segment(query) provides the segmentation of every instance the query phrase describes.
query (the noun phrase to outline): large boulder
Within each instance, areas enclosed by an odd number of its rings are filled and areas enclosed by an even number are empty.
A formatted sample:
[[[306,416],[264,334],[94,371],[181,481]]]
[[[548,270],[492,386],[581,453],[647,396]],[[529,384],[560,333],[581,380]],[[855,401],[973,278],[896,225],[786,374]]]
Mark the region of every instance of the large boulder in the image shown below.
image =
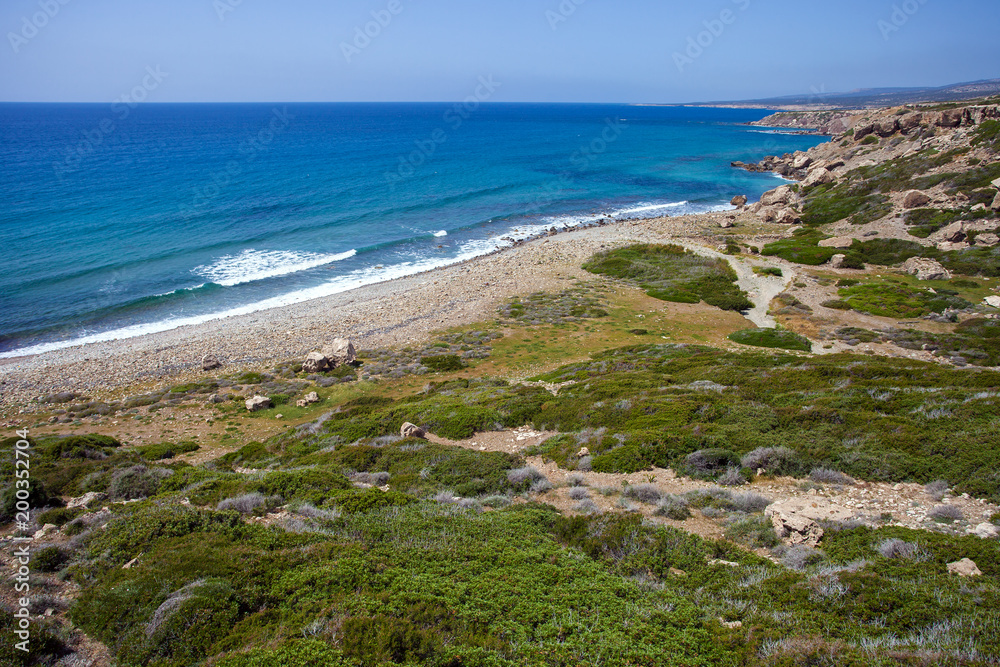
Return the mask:
[[[802,154],[797,154],[793,161],[792,165],[794,169],[804,169],[809,166],[812,162],[812,158],[808,155],[804,153],[800,153]]]
[[[991,209],[995,211],[1000,211],[1000,192],[998,192],[991,204]]]
[[[856,141],[860,141],[869,135],[873,134],[875,127],[873,123],[862,123],[855,127],[853,136]]]
[[[323,347],[323,353],[333,366],[345,365],[355,362],[357,358],[355,347],[350,339],[340,338],[336,338],[328,346]]]
[[[245,401],[246,408],[251,412],[255,412],[270,408],[272,407],[272,402],[270,398],[264,396],[257,395]]]
[[[782,186],[767,192],[762,195],[760,201],[763,206],[773,206],[792,203],[795,199],[795,195],[790,186],[786,185]]]
[[[400,434],[403,438],[424,438],[426,434],[425,430],[409,422],[405,422],[401,427]]]
[[[766,206],[760,208],[756,213],[757,217],[766,222],[774,222],[777,218],[777,211],[776,207]]]
[[[912,190],[907,193],[903,201],[903,207],[907,209],[911,209],[923,207],[932,202],[932,200],[929,196],[922,192],[916,190]]]
[[[213,370],[219,368],[222,364],[215,355],[209,354],[205,354],[202,358],[201,362],[203,370],[206,371]]]
[[[984,303],[990,307],[1000,309],[1000,296],[989,296],[984,298]]]
[[[974,534],[982,539],[992,539],[996,538],[1000,535],[1000,531],[994,524],[986,522],[978,524],[974,531]]]
[[[848,248],[854,243],[854,238],[845,236],[841,237],[837,237],[826,239],[819,241],[818,246],[832,248]]]
[[[741,207],[745,206],[748,201],[747,195],[738,195],[733,197],[730,203],[732,206]]]
[[[935,122],[937,126],[945,128],[955,128],[960,126],[964,115],[962,109],[956,109],[952,110],[947,110],[940,113]]]
[[[975,245],[982,247],[992,247],[1000,243],[1000,238],[997,234],[989,233],[984,234],[980,234],[975,237]]]
[[[981,576],[982,572],[978,567],[975,562],[967,558],[962,558],[964,559],[947,564],[947,571],[952,574],[955,574],[962,577]]]
[[[829,261],[831,268],[837,269],[842,268],[843,264],[846,259],[846,254],[834,254]]]
[[[902,133],[907,134],[920,126],[923,120],[923,115],[920,113],[909,113],[899,118],[899,128]]]
[[[302,371],[309,373],[315,373],[327,370],[330,366],[330,362],[325,354],[318,352],[310,352],[307,356],[302,365]]]
[[[954,252],[968,249],[970,247],[968,243],[964,242],[957,242],[943,241],[936,244],[936,249],[943,252]]]
[[[905,273],[916,276],[918,280],[950,280],[953,275],[938,262],[932,259],[914,257],[909,259],[901,266]]]
[[[99,492],[88,492],[81,496],[72,498],[66,502],[66,509],[87,508],[93,504],[104,501],[107,497],[107,494]]]
[[[830,171],[825,168],[820,167],[810,171],[803,183],[803,187],[811,187],[817,185],[831,183],[837,179],[835,177]]]
[[[798,223],[801,220],[798,214],[794,209],[788,208],[783,208],[776,213],[775,220],[778,224],[786,224],[790,225]]]
[[[891,136],[897,132],[899,128],[899,120],[895,116],[878,121],[875,125],[874,132],[879,136],[884,138]]]
[[[944,227],[933,236],[942,241],[947,241],[955,243],[966,240],[967,236],[963,222],[957,221]]]

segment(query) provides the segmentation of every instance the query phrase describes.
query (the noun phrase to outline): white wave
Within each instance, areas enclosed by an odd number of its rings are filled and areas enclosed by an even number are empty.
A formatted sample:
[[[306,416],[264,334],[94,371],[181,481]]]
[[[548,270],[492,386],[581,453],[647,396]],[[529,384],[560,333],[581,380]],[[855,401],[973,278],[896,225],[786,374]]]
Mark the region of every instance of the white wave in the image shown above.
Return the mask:
[[[231,286],[289,274],[313,268],[352,257],[356,254],[355,250],[337,254],[321,254],[308,252],[286,251],[260,251],[253,249],[247,249],[236,255],[227,255],[220,258],[210,265],[204,265],[194,268],[192,272],[222,286]]]
[[[615,217],[623,215],[631,215],[633,214],[668,208],[675,208],[687,205],[688,201],[680,201],[682,202],[677,202],[662,204],[655,204],[643,205],[638,207],[619,210],[612,214]]]
[[[201,284],[194,286],[186,288],[180,288],[167,292],[154,295],[156,297],[167,296],[184,292],[197,290],[205,286],[208,283],[201,283]]]
[[[448,235],[448,233],[445,229],[440,231],[432,233],[434,237],[444,237]]]

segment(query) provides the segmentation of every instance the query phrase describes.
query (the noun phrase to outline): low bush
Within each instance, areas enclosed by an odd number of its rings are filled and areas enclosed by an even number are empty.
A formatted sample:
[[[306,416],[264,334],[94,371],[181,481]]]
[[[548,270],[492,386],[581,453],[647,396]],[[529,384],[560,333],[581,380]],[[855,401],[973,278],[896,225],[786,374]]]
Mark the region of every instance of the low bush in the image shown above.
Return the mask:
[[[740,459],[731,451],[719,448],[697,450],[685,457],[685,464],[691,474],[699,476],[709,476],[733,467],[739,467]]]
[[[267,497],[259,493],[254,492],[223,500],[219,502],[217,507],[218,511],[234,510],[243,515],[252,515],[269,508],[277,506],[281,503],[281,498],[278,496]]]
[[[779,542],[770,520],[762,517],[743,517],[726,523],[724,534],[727,539],[755,548],[771,548],[777,546]]]
[[[672,494],[664,494],[657,503],[657,507],[654,514],[675,520],[682,521],[690,518],[691,514],[688,503],[683,497]]]
[[[659,502],[664,494],[656,485],[645,483],[643,484],[629,485],[624,487],[622,493],[624,497],[634,499],[647,504],[655,504]]]
[[[741,459],[741,467],[755,471],[762,469],[768,474],[775,475],[791,475],[797,473],[800,469],[797,453],[787,447],[780,446],[776,447],[759,447],[745,454]]]
[[[196,451],[201,448],[196,443],[190,442],[181,442],[179,443],[163,443],[144,446],[135,448],[135,450],[145,461],[156,461],[173,458],[179,455]]]
[[[841,485],[851,485],[855,484],[855,480],[849,476],[836,470],[821,467],[815,468],[810,472],[810,479],[815,482],[820,483],[825,483]]]
[[[944,480],[937,480],[925,485],[924,491],[936,501],[940,501],[947,493],[950,487],[949,483]]]
[[[428,368],[434,371],[441,372],[447,372],[460,370],[468,366],[458,355],[444,355],[426,356],[421,358],[421,363]]]
[[[786,330],[769,328],[760,328],[738,331],[728,335],[728,339],[741,344],[759,347],[806,351],[811,351],[812,345],[808,338]]]
[[[952,505],[938,505],[929,510],[927,514],[928,518],[940,523],[952,523],[964,519],[964,515],[959,507]]]
[[[875,548],[883,557],[891,559],[910,560],[916,560],[922,558],[924,554],[917,543],[904,541],[898,538],[889,538],[880,542]]]
[[[137,465],[129,468],[116,471],[111,477],[108,494],[112,499],[127,500],[140,499],[156,495],[161,484],[164,474],[159,471],[150,469],[142,465]]]

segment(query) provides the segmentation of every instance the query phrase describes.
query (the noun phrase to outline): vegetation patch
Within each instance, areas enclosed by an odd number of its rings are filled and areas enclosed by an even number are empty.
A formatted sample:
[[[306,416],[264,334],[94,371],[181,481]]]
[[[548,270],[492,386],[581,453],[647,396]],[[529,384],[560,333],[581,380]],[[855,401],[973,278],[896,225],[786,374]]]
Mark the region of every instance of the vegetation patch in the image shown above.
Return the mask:
[[[603,296],[601,288],[588,285],[582,285],[559,293],[539,292],[523,298],[515,297],[499,310],[502,319],[528,325],[551,324],[558,325],[588,319],[608,317],[606,300]]]
[[[725,310],[743,311],[753,306],[744,292],[735,285],[737,278],[735,272],[725,260],[704,258],[675,245],[635,245],[624,248],[598,253],[585,264],[583,268],[594,273],[635,282],[650,296],[669,302],[696,303],[702,301]]]
[[[809,339],[788,330],[767,328],[758,328],[735,332],[727,337],[731,340],[741,344],[759,347],[806,351],[811,351],[812,345]]]
[[[911,288],[905,285],[894,283],[866,283],[861,285],[840,289],[839,295],[851,308],[857,311],[883,317],[906,318],[920,317],[932,313],[940,313],[947,309],[963,309],[972,305],[960,297]]]

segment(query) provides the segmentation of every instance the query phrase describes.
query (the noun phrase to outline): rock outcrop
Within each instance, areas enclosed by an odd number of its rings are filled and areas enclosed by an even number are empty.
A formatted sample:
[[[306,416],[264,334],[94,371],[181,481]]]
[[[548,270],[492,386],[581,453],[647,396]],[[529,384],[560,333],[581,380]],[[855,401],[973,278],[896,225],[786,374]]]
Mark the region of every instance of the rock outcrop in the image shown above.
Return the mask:
[[[903,201],[903,207],[906,209],[911,209],[923,207],[932,202],[932,199],[924,193],[917,190],[913,190],[907,193]]]
[[[835,176],[826,168],[821,167],[812,169],[806,178],[802,183],[803,187],[811,187],[817,185],[831,183],[836,180]]]
[[[844,236],[842,237],[837,237],[821,240],[818,244],[819,247],[837,248],[848,248],[854,243],[854,238]]]
[[[263,396],[257,395],[251,398],[245,400],[245,404],[248,411],[255,412],[270,408],[272,407],[272,402],[270,398]]]
[[[307,356],[302,365],[302,370],[307,373],[314,373],[321,372],[330,368],[330,364],[326,355],[320,352],[310,352]]]
[[[331,365],[335,367],[341,365],[349,364],[355,362],[357,358],[355,347],[350,339],[340,338],[336,338],[329,345],[323,348],[323,354],[329,361]]]
[[[994,524],[986,522],[982,522],[974,529],[974,534],[982,539],[992,539],[996,538],[1000,535],[1000,531]]]
[[[927,280],[951,280],[952,274],[936,260],[924,258],[913,257],[909,259],[902,265],[902,269],[907,273],[911,275],[916,275],[917,279],[922,281]]]
[[[815,498],[810,500],[792,499],[771,504],[765,510],[765,516],[771,519],[776,535],[790,545],[802,544],[813,547],[817,546],[823,535],[823,529],[818,525],[819,520],[842,521],[850,518],[853,514],[845,508],[837,506],[822,498]]]

